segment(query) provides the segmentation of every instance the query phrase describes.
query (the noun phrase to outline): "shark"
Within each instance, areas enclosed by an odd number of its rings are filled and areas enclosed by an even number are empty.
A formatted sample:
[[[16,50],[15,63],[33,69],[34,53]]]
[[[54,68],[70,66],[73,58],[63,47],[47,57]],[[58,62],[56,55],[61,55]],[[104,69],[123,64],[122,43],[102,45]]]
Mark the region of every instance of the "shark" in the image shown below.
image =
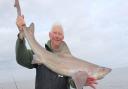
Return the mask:
[[[74,56],[71,54],[66,54],[60,53],[56,54],[48,51],[38,43],[34,35],[34,30],[35,28],[34,23],[30,23],[32,24],[28,27],[24,27],[24,34],[27,41],[29,45],[35,54],[33,57],[33,63],[42,64],[43,64],[50,69],[55,72],[61,75],[71,77],[73,80],[75,84],[77,89],[83,89],[84,86],[87,86],[87,81],[90,77],[91,78],[95,80],[99,80],[103,78],[109,73],[110,73],[112,69],[110,68],[105,67],[92,63],[89,62],[79,58]],[[91,87],[95,88],[94,86]]]

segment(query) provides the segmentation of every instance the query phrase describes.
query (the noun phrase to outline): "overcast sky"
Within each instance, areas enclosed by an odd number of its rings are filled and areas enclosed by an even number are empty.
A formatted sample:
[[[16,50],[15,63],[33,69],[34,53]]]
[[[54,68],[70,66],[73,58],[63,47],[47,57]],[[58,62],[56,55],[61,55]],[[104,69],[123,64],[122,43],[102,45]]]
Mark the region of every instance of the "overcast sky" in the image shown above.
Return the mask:
[[[20,3],[22,11],[25,17],[26,23],[28,25],[32,22],[36,23],[35,24],[35,30],[36,38],[40,44],[44,45],[47,41],[49,39],[48,34],[51,28],[52,24],[57,23],[61,23],[64,29],[65,35],[65,40],[67,43],[73,55],[86,60],[90,62],[109,67],[114,68],[119,67],[123,67],[128,66],[128,11],[128,1],[126,0],[20,0]],[[18,31],[15,22],[17,14],[16,13],[16,9],[12,6],[14,6],[14,0],[0,0],[0,50],[1,48],[0,55],[0,70],[10,69],[14,70],[23,68],[17,64],[15,60],[15,45],[17,37]]]

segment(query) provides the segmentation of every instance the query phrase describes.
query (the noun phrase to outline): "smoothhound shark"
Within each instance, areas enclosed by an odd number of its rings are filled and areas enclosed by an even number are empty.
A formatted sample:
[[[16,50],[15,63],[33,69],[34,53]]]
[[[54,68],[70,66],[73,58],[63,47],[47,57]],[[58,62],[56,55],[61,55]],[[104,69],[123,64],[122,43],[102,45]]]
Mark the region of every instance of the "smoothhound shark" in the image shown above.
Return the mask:
[[[24,27],[24,31],[25,37],[27,40],[29,45],[35,54],[35,57],[33,57],[35,62],[35,63],[39,63],[43,64],[50,69],[55,72],[61,75],[68,76],[72,78],[73,79],[77,89],[83,89],[83,86],[86,86],[86,82],[89,77],[91,77],[95,79],[95,80],[99,80],[101,79],[111,71],[111,69],[109,68],[103,67],[86,61],[78,58],[70,54],[55,54],[51,52],[48,51],[37,42],[34,35],[34,25],[33,23],[28,27]]]
[[[86,61],[78,58],[70,54],[55,54],[51,52],[48,51],[37,42],[34,35],[34,25],[33,23],[28,27],[24,26],[23,29],[24,29],[24,33],[25,37],[27,40],[31,48],[35,54],[35,56],[33,57],[35,61],[33,62],[38,63],[39,63],[43,64],[53,71],[61,75],[67,76],[72,78],[73,79],[77,89],[82,89],[84,85],[85,87],[87,83],[87,81],[89,78],[90,77],[96,80],[102,79],[104,76],[108,74],[111,70],[110,68],[106,68],[92,63]],[[20,7],[19,2],[18,0],[15,0],[15,6],[17,9],[17,15],[20,16],[21,16],[21,11]],[[96,87],[91,86],[94,88]]]

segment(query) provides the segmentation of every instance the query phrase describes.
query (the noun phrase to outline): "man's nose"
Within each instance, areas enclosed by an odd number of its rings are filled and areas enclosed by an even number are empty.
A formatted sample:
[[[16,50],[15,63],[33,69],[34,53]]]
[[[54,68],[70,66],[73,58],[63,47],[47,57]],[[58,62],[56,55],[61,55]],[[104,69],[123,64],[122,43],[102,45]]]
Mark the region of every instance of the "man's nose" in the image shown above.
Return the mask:
[[[54,36],[59,37],[60,37],[59,33],[58,33]]]

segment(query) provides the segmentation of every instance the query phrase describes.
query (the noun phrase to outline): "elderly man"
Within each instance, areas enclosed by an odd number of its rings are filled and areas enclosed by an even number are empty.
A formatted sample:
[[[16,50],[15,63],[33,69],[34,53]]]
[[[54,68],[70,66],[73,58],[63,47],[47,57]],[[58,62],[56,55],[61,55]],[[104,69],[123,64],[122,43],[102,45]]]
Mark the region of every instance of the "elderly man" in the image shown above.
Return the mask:
[[[32,50],[26,48],[24,36],[23,30],[23,26],[25,25],[24,17],[22,16],[18,16],[16,22],[16,24],[19,30],[17,42],[16,40],[16,59],[17,63],[25,67],[30,69],[35,68],[36,70],[36,76],[35,89],[70,89],[70,85],[75,88],[75,85],[73,81],[69,78],[68,77],[59,75],[56,73],[47,68],[45,65],[39,64],[32,64],[33,56],[34,54]],[[64,53],[71,54],[69,49],[65,42],[63,41],[64,37],[64,34],[62,26],[58,24],[54,24],[52,28],[50,32],[49,31],[49,35],[50,41],[49,39],[46,45],[45,43],[45,46],[46,50],[47,50],[56,54],[59,53]],[[94,88],[96,88],[92,85],[96,83],[94,79],[92,78],[88,78],[86,82],[86,85]]]
[[[25,67],[30,69],[35,68],[36,70],[36,76],[35,89],[68,89],[70,88],[69,84],[70,86],[68,79],[69,81],[69,78],[64,76],[59,75],[56,73],[47,68],[46,66],[37,64],[32,64],[33,57],[33,53],[34,54],[32,50],[26,48],[24,36],[23,30],[23,26],[25,25],[24,17],[22,16],[18,16],[16,22],[17,26],[19,30],[18,38],[16,42],[16,59],[18,63],[19,64]],[[61,25],[55,24],[52,28],[50,32],[49,31],[49,36],[50,40],[48,40],[47,44],[45,44],[46,51],[47,50],[51,52],[56,53],[62,52],[63,53],[67,53],[71,54],[70,53],[69,49],[66,44],[63,40],[64,38],[64,34],[63,29]]]

